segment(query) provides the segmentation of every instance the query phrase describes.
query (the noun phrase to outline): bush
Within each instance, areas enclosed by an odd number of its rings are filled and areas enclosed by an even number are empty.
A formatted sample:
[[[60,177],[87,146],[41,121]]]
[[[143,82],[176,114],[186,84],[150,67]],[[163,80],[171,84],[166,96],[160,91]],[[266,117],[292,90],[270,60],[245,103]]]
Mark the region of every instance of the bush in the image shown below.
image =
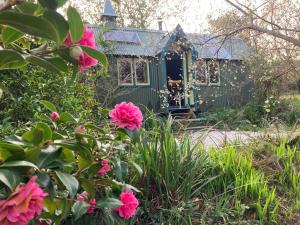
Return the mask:
[[[60,74],[50,73],[44,69],[34,66],[29,66],[21,70],[2,72],[0,79],[0,83],[4,84],[6,88],[4,95],[0,100],[0,105],[1,109],[0,116],[1,121],[5,120],[17,124],[32,121],[36,112],[40,112],[42,110],[39,104],[39,100],[47,100],[52,102],[61,109],[86,119],[92,115],[93,108],[97,105],[94,93],[93,79],[86,80],[86,74],[85,77],[85,83],[79,76],[79,82],[73,82],[71,74]]]

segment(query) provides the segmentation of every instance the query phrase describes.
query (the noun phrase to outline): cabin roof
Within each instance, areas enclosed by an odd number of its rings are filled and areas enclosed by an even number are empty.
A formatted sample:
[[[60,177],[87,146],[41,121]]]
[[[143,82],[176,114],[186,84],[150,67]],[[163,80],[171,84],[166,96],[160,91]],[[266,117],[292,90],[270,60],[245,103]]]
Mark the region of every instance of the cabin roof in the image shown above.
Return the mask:
[[[182,33],[181,27],[177,25],[177,28],[172,32],[144,29],[132,28],[114,28],[104,33],[104,39],[110,41],[111,45],[110,49],[103,49],[99,44],[99,49],[106,52],[108,54],[130,56],[150,56],[154,57],[163,52],[173,33],[180,31]],[[187,40],[191,44],[198,54],[198,58],[211,58],[216,59],[239,60],[247,59],[251,54],[251,50],[243,40],[237,37],[232,36],[228,37],[224,37],[208,34],[184,34],[184,36]],[[96,25],[87,25],[94,30],[97,38],[101,31],[100,27]]]

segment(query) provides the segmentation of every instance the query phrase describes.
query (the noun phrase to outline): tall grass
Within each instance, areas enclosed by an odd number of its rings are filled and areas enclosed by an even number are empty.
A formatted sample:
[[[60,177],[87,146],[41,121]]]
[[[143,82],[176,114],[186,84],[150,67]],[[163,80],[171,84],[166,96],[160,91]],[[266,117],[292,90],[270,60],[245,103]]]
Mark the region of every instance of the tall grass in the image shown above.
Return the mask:
[[[210,168],[207,158],[204,154],[200,154],[199,149],[191,148],[189,140],[186,136],[179,141],[172,133],[171,129],[172,121],[169,119],[167,123],[161,123],[157,121],[151,121],[152,126],[151,131],[141,132],[135,147],[135,161],[142,165],[144,172],[143,178],[137,182],[142,186],[142,190],[145,195],[145,210],[147,210],[147,214],[152,216],[148,218],[147,224],[155,224],[159,221],[163,221],[167,224],[193,224],[197,220],[199,221],[201,215],[197,211],[198,200],[197,196],[209,182],[218,177],[218,175],[214,177],[207,176]]]
[[[158,119],[154,116],[149,116],[145,123],[145,128],[137,134],[132,145],[132,159],[143,168],[143,177],[132,176],[133,184],[142,191],[141,206],[137,219],[130,224],[172,224],[176,225],[209,224],[255,224],[266,225],[277,224],[286,225],[298,219],[293,218],[299,209],[300,160],[299,151],[294,147],[290,147],[287,141],[272,143],[267,146],[260,147],[259,141],[266,142],[263,139],[244,147],[227,145],[223,148],[204,150],[199,145],[191,146],[188,136],[180,136],[172,131],[172,118],[165,121]]]

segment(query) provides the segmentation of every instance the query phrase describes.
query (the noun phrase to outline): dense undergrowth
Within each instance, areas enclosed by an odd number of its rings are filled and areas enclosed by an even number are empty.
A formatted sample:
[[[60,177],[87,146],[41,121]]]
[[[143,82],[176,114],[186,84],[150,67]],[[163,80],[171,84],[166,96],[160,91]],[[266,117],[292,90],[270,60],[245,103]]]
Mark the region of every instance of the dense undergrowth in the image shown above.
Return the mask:
[[[203,119],[203,124],[210,126],[214,126],[217,128],[222,129],[237,130],[235,129],[244,130],[255,131],[263,129],[270,126],[270,124],[283,127],[288,129],[293,128],[299,126],[300,110],[300,95],[289,95],[283,96],[278,100],[272,99],[266,100],[263,104],[258,102],[257,100],[253,100],[244,106],[236,108],[227,108],[201,113],[198,117]]]

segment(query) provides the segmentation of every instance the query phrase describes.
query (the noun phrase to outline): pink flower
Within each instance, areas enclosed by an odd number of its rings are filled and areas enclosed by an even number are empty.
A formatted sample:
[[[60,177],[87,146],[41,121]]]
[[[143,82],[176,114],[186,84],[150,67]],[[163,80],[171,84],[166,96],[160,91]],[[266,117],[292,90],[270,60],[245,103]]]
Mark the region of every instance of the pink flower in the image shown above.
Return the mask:
[[[139,203],[133,192],[129,192],[127,189],[126,191],[121,193],[120,196],[120,200],[124,204],[114,209],[119,213],[119,217],[127,219],[133,216],[136,212],[137,206],[138,208]]]
[[[84,125],[81,125],[75,128],[75,132],[80,133],[85,133],[86,131],[86,129]]]
[[[123,102],[121,103],[116,105],[114,109],[112,109],[109,113],[110,119],[111,117],[111,122],[120,128],[126,128],[129,130],[134,130],[140,128],[142,124],[143,118],[142,112],[141,112],[139,108],[132,103]]]
[[[89,199],[91,200],[88,199],[89,193],[85,191],[80,194],[82,195],[77,195],[77,199],[78,201],[82,201],[87,203],[91,205],[90,206],[87,211],[88,214],[92,214],[94,212],[96,205],[96,200],[94,199]]]
[[[55,122],[59,120],[59,114],[56,112],[52,112],[51,115],[51,119],[54,123]]]
[[[15,192],[10,195],[8,199],[0,201],[0,225],[27,225],[31,220],[40,215],[44,206],[44,199],[48,194],[43,191],[35,181],[37,178],[37,176],[33,176],[27,184],[21,185],[17,188]]]
[[[110,166],[107,164],[105,165],[99,170],[98,169],[98,173],[101,177],[102,176],[108,172],[110,171]]]
[[[85,46],[95,49],[97,48],[94,33],[94,31],[88,29],[88,28],[85,24],[84,27],[84,31],[83,36],[80,41],[79,41],[76,43],[72,43],[71,35],[69,33],[64,43],[64,45],[69,46],[73,45],[72,44],[76,45]],[[80,72],[84,72],[86,68],[88,68],[97,65],[98,61],[87,54],[83,52],[80,55],[79,60]]]
[[[109,162],[107,159],[103,159],[101,163],[102,166],[108,165],[108,161]]]

